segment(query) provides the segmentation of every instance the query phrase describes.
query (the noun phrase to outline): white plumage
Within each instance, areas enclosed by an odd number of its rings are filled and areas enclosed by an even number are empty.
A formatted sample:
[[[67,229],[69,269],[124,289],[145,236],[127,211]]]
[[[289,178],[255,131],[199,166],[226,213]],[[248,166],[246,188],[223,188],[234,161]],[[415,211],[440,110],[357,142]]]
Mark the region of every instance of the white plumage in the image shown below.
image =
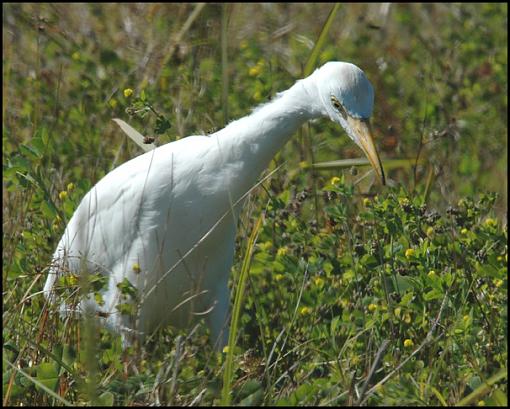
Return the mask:
[[[142,339],[160,326],[171,324],[180,327],[187,325],[195,314],[205,313],[212,337],[218,347],[225,345],[228,338],[229,291],[227,285],[234,254],[236,224],[243,201],[238,201],[252,186],[273,157],[303,122],[318,117],[328,117],[343,127],[351,138],[363,149],[380,178],[384,181],[384,173],[371,136],[368,120],[373,108],[373,88],[363,72],[352,63],[329,62],[270,102],[259,107],[252,113],[209,136],[192,136],[167,144],[128,161],[106,175],[85,196],[69,222],[54,254],[52,266],[44,288],[45,294],[49,300],[58,275],[67,273],[100,272],[108,277],[108,286],[103,292],[104,305],[99,307],[92,296],[84,303],[102,313],[108,327],[121,333],[126,344],[136,335]],[[126,278],[138,290],[136,316],[120,313],[117,306],[125,302],[117,285]]]

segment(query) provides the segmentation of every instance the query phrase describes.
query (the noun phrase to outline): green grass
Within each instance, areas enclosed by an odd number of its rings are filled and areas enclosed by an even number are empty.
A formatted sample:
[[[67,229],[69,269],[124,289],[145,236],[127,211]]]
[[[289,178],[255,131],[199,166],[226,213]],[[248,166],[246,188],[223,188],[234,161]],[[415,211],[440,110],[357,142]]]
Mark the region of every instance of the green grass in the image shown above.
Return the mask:
[[[387,15],[382,5],[283,4],[269,5],[3,4],[3,402],[7,405],[145,404],[338,405],[506,405],[507,383],[507,4],[392,4]],[[338,127],[326,120],[307,124],[270,164],[270,175],[249,196],[240,221],[232,276],[234,324],[228,351],[219,354],[212,349],[203,321],[186,331],[162,330],[145,346],[136,345],[123,352],[119,338],[80,316],[60,320],[55,307],[47,306],[41,293],[54,249],[79,200],[104,174],[143,151],[111,120],[118,117],[160,145],[189,135],[213,132],[293,84],[296,78],[329,60],[351,61],[363,68],[377,92],[372,126],[391,186],[379,187],[358,159],[362,154]],[[79,280],[68,276],[63,295],[78,297]],[[93,275],[88,286],[95,292],[101,284]]]

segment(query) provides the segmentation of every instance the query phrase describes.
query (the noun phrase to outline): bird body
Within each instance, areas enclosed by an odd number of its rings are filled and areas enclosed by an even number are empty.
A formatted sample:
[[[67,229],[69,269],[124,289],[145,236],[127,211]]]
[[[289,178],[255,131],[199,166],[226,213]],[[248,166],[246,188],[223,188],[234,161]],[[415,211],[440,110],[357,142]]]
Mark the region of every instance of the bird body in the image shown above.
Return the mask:
[[[211,338],[221,348],[228,340],[228,323],[229,299],[228,280],[234,254],[236,226],[244,197],[273,157],[303,123],[310,119],[323,116],[329,117],[344,127],[351,138],[362,147],[379,175],[384,178],[380,161],[375,151],[366,121],[372,110],[374,91],[362,71],[351,63],[331,62],[279,95],[272,101],[257,108],[249,115],[231,123],[223,129],[209,136],[191,136],[159,147],[127,162],[110,172],[87,193],[71,218],[53,256],[53,262],[44,290],[49,299],[58,276],[67,272],[99,272],[108,278],[108,284],[102,293],[104,304],[100,306],[91,295],[80,308],[90,307],[102,313],[109,327],[121,333],[126,344],[135,336],[144,338],[160,326],[171,324],[178,327],[186,326],[195,315],[205,315],[211,331]],[[126,279],[136,288],[138,313],[134,316],[120,312],[119,305],[125,301],[118,285]],[[359,141],[364,132],[368,132],[367,140]]]

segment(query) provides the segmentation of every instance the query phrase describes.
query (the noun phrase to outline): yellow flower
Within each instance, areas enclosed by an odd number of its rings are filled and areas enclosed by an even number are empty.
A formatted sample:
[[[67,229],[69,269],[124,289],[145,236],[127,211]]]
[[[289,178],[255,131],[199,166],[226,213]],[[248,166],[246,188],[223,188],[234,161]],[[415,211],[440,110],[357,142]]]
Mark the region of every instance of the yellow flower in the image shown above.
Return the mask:
[[[67,190],[70,191],[74,190],[75,187],[74,182],[73,184],[72,182],[67,185]]]
[[[408,198],[399,198],[398,201],[401,206],[409,206],[410,204],[410,202]]]
[[[141,269],[139,264],[138,263],[134,263],[132,267],[133,271],[136,273],[140,273]]]
[[[272,246],[272,242],[270,241],[265,241],[267,242],[260,243],[258,244],[259,248],[263,251],[265,251],[269,250]]]
[[[431,278],[431,279],[436,277],[436,274],[434,270],[430,270],[428,273],[428,277]]]
[[[405,251],[405,257],[407,258],[411,258],[415,256],[415,250],[411,248],[410,248]]]
[[[75,274],[71,274],[67,276],[66,276],[65,280],[66,284],[71,285],[69,286],[77,285],[79,280],[77,275]]]
[[[468,229],[464,228],[462,228],[460,232],[462,235],[466,235],[468,233]]]
[[[228,353],[229,349],[229,346],[228,345],[224,347],[222,352],[224,353]]]
[[[434,228],[432,227],[428,227],[426,233],[427,236],[430,237],[434,234]]]
[[[254,77],[259,75],[260,74],[262,70],[262,66],[258,64],[249,69],[249,76],[250,76]]]
[[[368,310],[371,312],[375,311],[377,309],[377,305],[373,303],[372,303],[368,305]]]
[[[468,316],[470,315],[464,315],[463,318],[464,321],[468,321],[470,317]]]
[[[363,199],[363,204],[365,207],[369,206],[371,202],[370,199],[366,198]]]
[[[65,200],[67,198],[68,194],[68,192],[66,191],[61,191],[58,196],[59,196],[60,201],[61,200]]]
[[[478,400],[477,406],[485,406],[485,402],[484,400],[480,400],[479,402]]]
[[[285,276],[282,274],[279,273],[275,275],[275,280],[278,281],[282,281],[280,280],[284,279]]]
[[[112,98],[109,100],[109,104],[111,108],[115,108],[117,105],[117,100],[114,98]]]
[[[303,315],[309,315],[312,311],[313,310],[309,307],[308,307],[305,306],[300,309],[300,314]]]
[[[124,97],[128,98],[133,94],[133,90],[131,88],[127,88],[123,90]]]
[[[499,279],[494,279],[493,282],[495,286],[499,288],[500,287],[503,285],[503,280]]]
[[[345,298],[341,299],[340,299],[339,303],[343,308],[347,308],[349,305],[349,300]]]
[[[339,183],[340,181],[341,183],[341,179],[339,177],[335,176],[331,178],[330,183],[331,185],[335,185]]]
[[[288,247],[282,247],[277,250],[277,256],[281,256],[280,257],[288,254]]]
[[[394,315],[399,318],[400,318],[401,310],[401,309],[402,308],[398,307],[394,309]]]
[[[411,321],[411,317],[410,313],[406,313],[404,317],[404,322],[408,324],[410,324],[412,320]]]
[[[77,51],[73,53],[71,57],[73,60],[78,61],[80,58],[80,53]]]
[[[316,277],[314,280],[315,285],[321,289],[322,289],[325,283],[324,279],[320,277]]]
[[[489,227],[493,227],[497,226],[497,220],[492,218],[487,218],[484,222],[485,225]]]
[[[405,339],[404,342],[404,347],[409,348],[413,346],[414,344],[414,342],[410,339]]]
[[[299,161],[299,166],[301,169],[305,169],[309,167],[309,162],[307,161],[301,161],[300,163]]]

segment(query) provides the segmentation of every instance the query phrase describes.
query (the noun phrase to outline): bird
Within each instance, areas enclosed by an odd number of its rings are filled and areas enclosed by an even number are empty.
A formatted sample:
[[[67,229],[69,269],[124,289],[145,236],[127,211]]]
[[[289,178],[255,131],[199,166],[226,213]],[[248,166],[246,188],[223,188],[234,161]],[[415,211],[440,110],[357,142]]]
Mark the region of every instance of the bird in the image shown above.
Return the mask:
[[[381,160],[375,146],[369,121],[374,107],[374,90],[365,73],[357,66],[349,62],[330,61],[242,118],[231,122],[224,128],[210,135],[193,135],[165,144],[123,163],[100,179],[83,198],[69,221],[53,255],[43,293],[50,302],[56,302],[55,290],[59,285],[58,278],[65,275],[96,274],[104,279],[106,285],[100,290],[101,302],[91,293],[72,307],[61,300],[60,313],[94,311],[106,327],[121,335],[123,346],[129,346],[137,339],[143,341],[161,327],[187,328],[197,317],[205,317],[211,342],[220,350],[228,343],[230,296],[228,281],[234,258],[237,221],[247,194],[273,158],[304,122],[318,118],[328,118],[343,128],[349,137],[366,155],[381,183],[386,184]],[[135,306],[134,312],[128,313],[121,308],[126,304]],[[121,290],[126,283],[135,291],[129,294]]]

